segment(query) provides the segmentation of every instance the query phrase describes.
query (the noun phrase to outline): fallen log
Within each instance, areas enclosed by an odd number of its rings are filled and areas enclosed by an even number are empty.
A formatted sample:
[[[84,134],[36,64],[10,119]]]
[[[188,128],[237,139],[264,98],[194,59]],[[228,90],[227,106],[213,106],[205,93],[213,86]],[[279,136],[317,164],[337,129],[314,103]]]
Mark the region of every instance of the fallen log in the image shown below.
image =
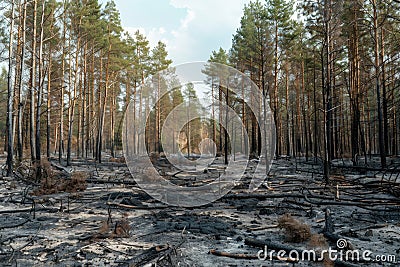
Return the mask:
[[[372,225],[364,227],[354,228],[345,229],[337,233],[341,235],[346,235],[357,232],[362,231],[373,229],[375,229],[384,228],[389,226],[389,224],[379,224],[377,225]]]
[[[51,166],[59,171],[63,172],[67,174],[70,174],[72,170],[73,169],[69,167],[65,167],[55,162],[51,161],[50,160],[50,164]]]
[[[168,250],[170,247],[167,245],[163,246],[156,246],[146,250],[142,253],[127,262],[131,267],[137,267],[142,266],[150,262],[151,262],[159,257],[159,253],[163,251]]]
[[[304,198],[304,195],[300,194],[247,194],[241,193],[243,194],[228,194],[223,197],[223,199],[247,199],[252,198],[260,200],[272,199],[277,198]]]
[[[32,208],[25,208],[23,209],[4,210],[0,210],[0,214],[9,214],[18,213],[31,212],[32,210]]]
[[[11,214],[18,213],[33,212],[44,212],[55,213],[60,211],[60,209],[58,208],[26,208],[22,209],[6,210],[0,210],[0,214]]]
[[[99,247],[100,246],[106,250],[114,252],[120,254],[127,256],[132,256],[131,254],[111,248],[108,246],[102,243],[98,243]]]
[[[118,185],[129,186],[129,188],[138,188],[137,184],[135,181],[131,180],[119,180],[121,179],[115,180],[109,179],[107,180],[99,178],[99,179],[95,177],[91,178],[88,178],[84,181],[89,184],[102,185]]]
[[[140,206],[136,206],[124,204],[111,202],[107,202],[106,204],[110,206],[113,206],[121,208],[130,209],[144,210],[159,209],[164,209],[169,207],[167,206],[144,206],[146,205]]]
[[[364,166],[343,165],[342,165],[334,165],[331,167],[339,169],[345,169],[354,170],[358,172],[364,172],[364,173],[368,171],[371,172],[380,172],[393,173],[397,173],[400,171],[396,168],[380,168]]]
[[[26,219],[26,220],[20,223],[12,225],[8,225],[0,226],[0,230],[6,229],[15,228],[22,226],[28,222],[32,221],[30,219]]]
[[[245,254],[241,253],[239,254],[235,254],[227,252],[220,251],[212,249],[212,250],[209,251],[210,254],[217,256],[227,257],[235,259],[246,259],[255,260],[259,259],[257,255],[251,254]]]
[[[185,240],[177,245],[173,246],[167,244],[163,245],[155,246],[146,250],[134,258],[127,261],[126,263],[131,267],[136,267],[143,266],[150,263],[155,263],[155,266],[178,266],[174,258],[178,257],[177,256],[177,250],[185,241]]]

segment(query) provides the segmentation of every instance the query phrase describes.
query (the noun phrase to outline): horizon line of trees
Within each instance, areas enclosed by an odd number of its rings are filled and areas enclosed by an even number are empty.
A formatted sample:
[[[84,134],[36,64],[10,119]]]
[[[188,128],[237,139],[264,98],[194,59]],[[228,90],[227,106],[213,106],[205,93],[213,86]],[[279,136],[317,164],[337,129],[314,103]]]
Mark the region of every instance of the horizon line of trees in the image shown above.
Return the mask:
[[[245,5],[239,29],[233,34],[232,47],[227,51],[221,49],[212,52],[209,61],[229,65],[246,74],[256,83],[262,94],[269,99],[276,128],[276,156],[313,157],[322,159],[325,177],[328,183],[332,159],[351,158],[354,165],[369,165],[371,155],[378,154],[383,169],[388,167],[387,156],[400,154],[400,1],[380,0],[355,1],[309,0],[296,4],[291,0],[255,0]],[[135,115],[151,114],[146,129],[146,147],[148,151],[161,152],[161,129],[169,111],[187,98],[196,100],[197,96],[184,95],[180,88],[159,101],[155,101],[161,92],[138,90],[148,76],[171,66],[165,44],[160,42],[152,50],[144,36],[137,32],[133,37],[123,31],[118,12],[112,1],[101,7],[97,0],[7,0],[2,3],[4,18],[0,26],[0,58],[8,60],[8,71],[3,71],[0,76],[2,98],[7,104],[7,116],[0,126],[7,130],[5,146],[8,153],[8,173],[12,175],[13,163],[20,163],[29,155],[30,160],[37,168],[38,178],[41,172],[41,155],[58,155],[59,161],[70,165],[74,147],[76,157],[92,157],[101,162],[103,149],[109,149],[113,157],[121,140],[122,118],[129,102],[133,99]],[[224,102],[238,113],[250,136],[249,154],[260,155],[260,148],[263,140],[255,116],[240,97],[221,87],[211,85],[211,101]],[[217,146],[217,153],[227,155],[232,144],[222,126],[217,124],[214,119],[224,113],[216,107],[212,123],[207,125],[211,136]],[[201,129],[201,122],[188,123],[185,131],[188,155],[198,137],[193,137],[195,129]],[[134,133],[137,139],[145,133]]]

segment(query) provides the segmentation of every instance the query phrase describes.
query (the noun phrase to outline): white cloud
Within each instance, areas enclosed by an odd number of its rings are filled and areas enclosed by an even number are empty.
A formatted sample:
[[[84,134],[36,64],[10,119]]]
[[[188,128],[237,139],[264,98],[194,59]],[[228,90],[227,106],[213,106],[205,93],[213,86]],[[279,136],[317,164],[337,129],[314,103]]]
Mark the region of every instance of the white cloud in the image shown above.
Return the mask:
[[[216,50],[221,46],[226,49],[230,48],[232,36],[235,32],[240,23],[240,19],[242,15],[244,4],[251,0],[233,0],[229,1],[223,0],[169,0],[170,5],[178,9],[186,8],[186,15],[180,21],[180,25],[173,28],[168,27],[164,25],[157,25],[157,27],[148,28],[136,28],[130,27],[124,28],[133,34],[137,29],[142,33],[146,35],[152,47],[160,40],[166,43],[170,58],[174,60],[174,64],[178,64],[191,61],[203,61],[207,60],[212,50]],[[165,19],[168,20],[167,13]]]
[[[187,12],[187,16],[182,20],[181,21],[181,28],[183,29],[187,29],[191,21],[193,21],[195,19],[196,15],[194,11],[190,9],[188,9]]]
[[[170,0],[170,4],[177,8],[186,8],[187,12],[186,17],[181,22],[180,28],[171,30],[173,38],[170,43],[170,52],[171,56],[177,59],[180,63],[190,61],[207,60],[212,50],[215,50],[222,46],[226,49],[230,48],[232,36],[240,24],[240,19],[242,15],[244,4],[249,2],[249,0],[233,0],[229,1],[223,0]]]
[[[233,0],[229,1],[223,0],[190,0],[192,1],[184,0],[170,0],[171,5],[177,8],[185,8],[189,11],[195,13],[197,17],[193,20],[193,24],[196,24],[199,28],[211,30],[211,28],[215,27],[222,28],[231,28],[232,25],[237,26],[240,21],[245,2],[249,4],[250,0]]]
[[[145,36],[149,41],[151,47],[153,47],[159,42],[157,41],[161,41],[168,45],[169,41],[169,40],[166,35],[167,33],[166,29],[163,27],[146,29],[142,27],[124,27],[125,31],[129,32],[129,34],[133,37],[136,31],[138,31]]]

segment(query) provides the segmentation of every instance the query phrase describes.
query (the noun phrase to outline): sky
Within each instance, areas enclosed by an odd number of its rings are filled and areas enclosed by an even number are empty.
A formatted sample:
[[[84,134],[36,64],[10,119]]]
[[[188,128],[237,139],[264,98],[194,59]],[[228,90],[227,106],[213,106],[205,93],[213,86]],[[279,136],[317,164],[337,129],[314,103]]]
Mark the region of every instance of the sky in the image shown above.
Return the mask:
[[[244,5],[251,0],[114,0],[121,15],[122,25],[124,29],[132,34],[137,30],[146,35],[152,47],[160,40],[166,43],[169,56],[173,61],[173,65],[197,61],[207,61],[212,51],[217,50],[221,47],[227,51],[231,46],[232,36],[240,25],[240,18],[242,16]],[[99,2],[105,3],[107,0],[103,0]]]

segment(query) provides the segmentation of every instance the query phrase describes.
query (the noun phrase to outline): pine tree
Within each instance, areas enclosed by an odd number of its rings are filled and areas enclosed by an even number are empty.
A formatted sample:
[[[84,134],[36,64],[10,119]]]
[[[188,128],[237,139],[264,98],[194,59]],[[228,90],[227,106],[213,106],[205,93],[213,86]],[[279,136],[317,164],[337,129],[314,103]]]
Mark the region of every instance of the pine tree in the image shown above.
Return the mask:
[[[162,97],[166,88],[165,81],[162,76],[159,72],[168,68],[172,62],[172,60],[167,59],[168,53],[166,50],[166,45],[160,41],[159,41],[156,46],[151,52],[151,63],[152,67],[151,72],[155,76],[157,87],[156,97],[157,101],[155,104],[155,125],[154,129],[155,143],[154,151],[160,153],[161,151],[161,131],[163,111],[167,113],[163,115],[168,114],[166,109],[168,105],[162,105],[162,100],[166,101],[166,97]]]

